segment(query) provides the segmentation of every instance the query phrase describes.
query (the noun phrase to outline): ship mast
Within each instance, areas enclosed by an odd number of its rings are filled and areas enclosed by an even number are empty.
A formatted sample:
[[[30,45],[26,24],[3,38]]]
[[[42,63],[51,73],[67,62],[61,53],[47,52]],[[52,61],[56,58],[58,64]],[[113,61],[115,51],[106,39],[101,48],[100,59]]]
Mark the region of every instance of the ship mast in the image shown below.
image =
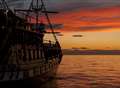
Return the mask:
[[[41,0],[42,5],[45,12],[46,18],[48,21],[48,23],[52,32],[53,36],[58,43],[58,40],[55,34],[53,27],[49,18],[48,13],[44,4],[43,0]],[[52,13],[54,13],[53,11]]]
[[[34,18],[31,16],[30,15],[30,13],[34,13],[36,15],[35,20],[36,18],[36,29],[39,24],[39,17],[40,13],[44,13],[44,14],[46,18],[52,33],[54,38],[57,43],[58,41],[58,40],[56,36],[51,22],[49,17],[48,13],[55,13],[55,14],[59,12],[49,11],[47,11],[46,7],[43,0],[32,0],[30,4],[29,9],[25,10],[17,9],[14,10],[18,12],[19,12],[23,11],[21,12],[27,12],[26,15],[27,20],[28,19],[27,16],[30,17],[30,19],[28,20],[32,20],[31,19],[31,17]],[[41,3],[40,4],[40,2],[41,2]]]
[[[10,9],[9,8],[5,0],[1,0],[0,3],[0,9],[6,10]]]
[[[39,13],[40,12],[36,11],[36,29],[37,29],[39,18]],[[36,3],[36,7],[38,10],[39,6],[38,8],[39,4],[38,6],[39,1],[37,0]]]
[[[41,5],[39,7],[39,0],[37,0],[37,2],[36,0],[32,1],[32,5],[31,3],[32,6],[29,6],[33,8],[30,8],[30,9],[35,11],[36,15],[36,27],[37,27],[39,19],[39,12],[40,12],[44,13],[47,20],[50,28],[52,32],[53,36],[58,43],[58,40],[55,34],[52,24],[48,15],[48,13],[56,13],[58,12],[47,11],[47,10],[43,1],[44,0],[41,0]],[[36,1],[36,3],[35,8],[33,4],[35,2],[33,1],[35,1]]]

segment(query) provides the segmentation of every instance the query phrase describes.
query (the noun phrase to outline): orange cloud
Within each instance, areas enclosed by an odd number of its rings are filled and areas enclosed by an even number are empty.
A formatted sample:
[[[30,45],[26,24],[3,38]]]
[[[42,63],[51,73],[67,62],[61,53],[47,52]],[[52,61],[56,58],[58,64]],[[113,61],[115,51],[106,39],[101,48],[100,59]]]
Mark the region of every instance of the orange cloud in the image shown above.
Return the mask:
[[[105,31],[107,30],[107,32],[109,28],[109,30],[113,30],[117,29],[117,32],[120,27],[120,7],[115,6],[113,7],[101,8],[89,10],[90,9],[84,9],[68,12],[61,13],[57,15],[51,16],[52,17],[51,19],[53,23],[62,23],[64,26],[65,27],[61,29],[58,31],[63,31],[61,32],[65,31],[69,32],[70,31],[102,31],[100,30]],[[91,27],[91,28],[86,30],[85,29],[81,29],[79,28],[84,27],[88,28]],[[92,27],[93,27],[94,30],[92,30]]]

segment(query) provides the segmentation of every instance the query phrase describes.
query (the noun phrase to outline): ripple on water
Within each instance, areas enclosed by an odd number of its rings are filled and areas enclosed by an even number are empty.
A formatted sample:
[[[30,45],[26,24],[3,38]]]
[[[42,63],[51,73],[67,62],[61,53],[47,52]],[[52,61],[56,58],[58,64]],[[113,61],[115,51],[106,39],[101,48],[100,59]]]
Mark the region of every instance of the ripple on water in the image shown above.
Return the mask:
[[[58,71],[58,74],[56,80],[57,80],[58,88],[120,88],[120,69],[119,71],[120,65],[120,56],[112,56],[106,55],[102,56],[96,55],[91,56],[93,55],[79,56],[79,55],[77,56],[64,56],[64,58],[60,67]]]

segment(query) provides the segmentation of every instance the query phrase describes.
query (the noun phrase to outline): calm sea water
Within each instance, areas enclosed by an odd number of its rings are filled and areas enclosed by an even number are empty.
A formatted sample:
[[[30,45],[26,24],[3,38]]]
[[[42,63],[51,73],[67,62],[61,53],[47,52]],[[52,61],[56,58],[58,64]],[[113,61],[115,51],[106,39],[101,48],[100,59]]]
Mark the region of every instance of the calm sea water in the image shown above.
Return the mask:
[[[119,56],[115,55],[67,55],[69,56],[64,56],[61,64],[58,70],[56,78],[41,85],[41,83],[39,86],[39,81],[37,85],[33,85],[33,87],[31,88],[120,88],[120,54]],[[32,86],[29,86],[25,88],[29,88]],[[17,86],[16,88],[18,88]],[[20,88],[22,88],[21,86]],[[24,85],[23,86],[24,88]]]
[[[70,55],[68,56],[64,56],[61,64],[58,70],[57,76],[56,79],[43,86],[43,88],[120,88],[120,54],[119,56],[115,55],[74,55]]]

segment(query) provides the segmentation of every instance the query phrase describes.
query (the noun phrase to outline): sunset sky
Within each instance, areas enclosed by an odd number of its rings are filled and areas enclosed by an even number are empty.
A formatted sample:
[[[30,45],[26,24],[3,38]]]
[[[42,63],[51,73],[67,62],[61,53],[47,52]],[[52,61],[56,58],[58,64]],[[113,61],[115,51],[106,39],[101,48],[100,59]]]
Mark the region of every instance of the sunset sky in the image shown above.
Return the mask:
[[[61,44],[62,48],[67,49],[76,48],[80,49],[84,47],[84,48],[89,49],[112,49],[116,50],[115,49],[119,50],[120,48],[120,39],[119,41],[120,35],[120,0],[44,0],[46,5],[47,5],[47,9],[52,10],[54,10],[60,12],[59,14],[54,15],[50,15],[52,23],[57,31],[61,32],[61,34],[59,34],[58,38]],[[27,0],[28,3],[31,0]],[[11,0],[7,0],[9,1]],[[10,2],[9,4],[11,4]],[[19,6],[20,8],[20,5]]]
[[[59,14],[53,16],[52,21],[55,24],[59,24],[58,30],[61,32],[61,36],[58,37],[60,41],[63,48],[76,48],[80,49],[84,47],[84,48],[89,49],[120,49],[120,39],[119,41],[120,35],[120,0],[65,0],[51,0],[47,1],[47,5],[48,4],[48,2],[51,8],[60,12]]]

